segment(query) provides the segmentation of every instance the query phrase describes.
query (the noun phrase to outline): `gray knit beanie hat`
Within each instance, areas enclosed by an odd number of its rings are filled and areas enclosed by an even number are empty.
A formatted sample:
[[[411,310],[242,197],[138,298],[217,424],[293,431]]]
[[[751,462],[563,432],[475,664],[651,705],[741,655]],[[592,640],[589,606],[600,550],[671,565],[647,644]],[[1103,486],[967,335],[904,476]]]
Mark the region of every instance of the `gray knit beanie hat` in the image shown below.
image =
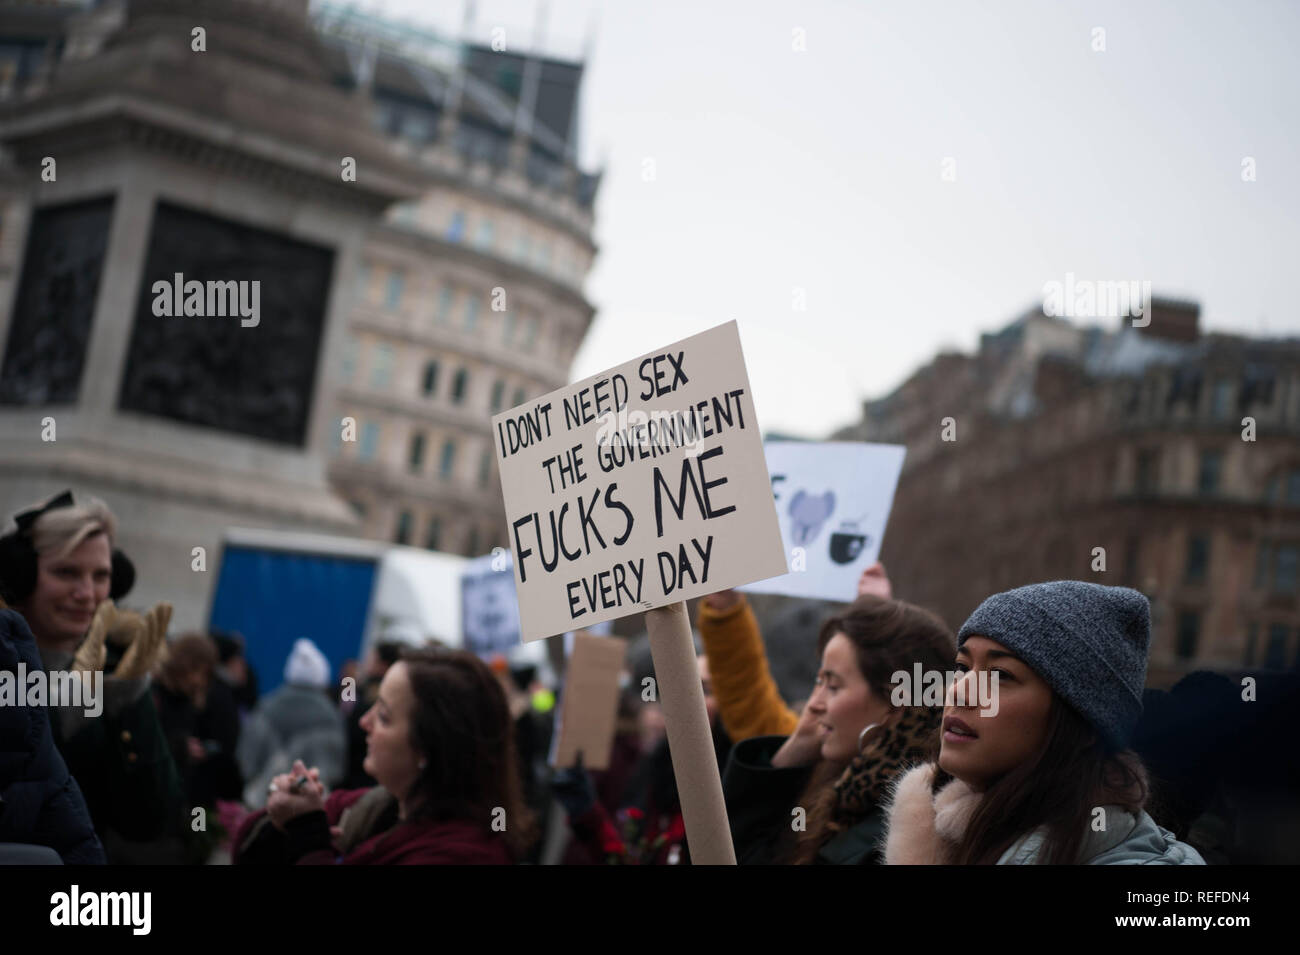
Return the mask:
[[[984,636],[1005,646],[1028,665],[1115,747],[1124,747],[1141,714],[1150,636],[1150,609],[1147,597],[1133,589],[1066,580],[1025,586],[986,598],[959,630],[957,642],[959,649],[970,635]]]

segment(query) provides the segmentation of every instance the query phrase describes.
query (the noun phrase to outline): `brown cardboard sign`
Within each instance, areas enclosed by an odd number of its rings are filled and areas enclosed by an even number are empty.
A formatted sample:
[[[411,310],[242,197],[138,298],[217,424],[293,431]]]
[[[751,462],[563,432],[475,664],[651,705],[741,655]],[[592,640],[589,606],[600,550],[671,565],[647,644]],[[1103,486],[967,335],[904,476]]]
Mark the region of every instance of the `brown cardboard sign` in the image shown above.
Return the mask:
[[[616,726],[620,676],[625,655],[625,643],[619,638],[593,636],[583,632],[574,633],[573,650],[567,666],[560,723],[560,734],[553,763],[557,767],[573,767],[578,752],[582,752],[584,768],[594,770],[607,769]]]

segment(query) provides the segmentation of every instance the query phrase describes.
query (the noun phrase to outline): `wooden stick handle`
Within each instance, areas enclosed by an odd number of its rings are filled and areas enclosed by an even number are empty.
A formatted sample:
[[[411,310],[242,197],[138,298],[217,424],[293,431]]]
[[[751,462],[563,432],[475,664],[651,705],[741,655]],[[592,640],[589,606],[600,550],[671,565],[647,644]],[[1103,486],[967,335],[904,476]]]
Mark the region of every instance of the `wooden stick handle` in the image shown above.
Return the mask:
[[[668,606],[647,611],[645,617],[661,703],[692,864],[735,865],[736,861],[717,762],[685,603],[679,602]]]

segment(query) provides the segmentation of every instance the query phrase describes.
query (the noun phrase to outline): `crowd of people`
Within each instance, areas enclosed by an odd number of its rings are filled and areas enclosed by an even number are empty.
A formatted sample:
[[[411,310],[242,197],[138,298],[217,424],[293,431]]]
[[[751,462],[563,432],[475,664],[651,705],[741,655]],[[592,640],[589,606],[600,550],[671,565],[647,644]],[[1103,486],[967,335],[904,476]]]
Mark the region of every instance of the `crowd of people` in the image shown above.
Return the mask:
[[[171,606],[125,610],[136,572],[117,544],[117,520],[103,501],[64,493],[18,516],[0,542],[0,672],[70,674],[85,687],[81,699],[0,700],[0,862],[235,864],[687,864],[691,852],[660,705],[643,690],[654,670],[642,644],[632,640],[613,742],[600,771],[547,765],[552,718],[535,707],[536,673],[460,650],[384,639],[339,675],[307,634],[292,643],[279,687],[262,695],[238,633],[169,633]],[[1169,693],[1145,688],[1151,627],[1148,601],[1135,590],[1078,581],[1040,583],[989,596],[955,633],[936,614],[895,597],[883,566],[864,572],[856,599],[806,635],[806,653],[818,661],[816,682],[806,700],[788,701],[774,678],[754,607],[735,590],[708,595],[697,607],[699,669],[737,858],[741,864],[1198,864],[1227,861],[1217,761],[1244,739],[1235,686],[1221,674],[1194,674]],[[942,699],[899,693],[898,673],[948,673]],[[995,675],[996,707],[975,691]]]

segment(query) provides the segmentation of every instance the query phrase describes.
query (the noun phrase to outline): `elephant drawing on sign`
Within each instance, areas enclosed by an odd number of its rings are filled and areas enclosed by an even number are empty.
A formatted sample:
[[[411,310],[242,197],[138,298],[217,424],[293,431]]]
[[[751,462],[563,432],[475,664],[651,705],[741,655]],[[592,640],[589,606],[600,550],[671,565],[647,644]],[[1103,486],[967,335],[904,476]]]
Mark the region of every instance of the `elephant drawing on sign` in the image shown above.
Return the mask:
[[[788,512],[791,518],[791,545],[798,547],[805,547],[817,537],[822,527],[834,510],[836,498],[833,492],[829,490],[819,496],[800,490],[792,498]]]

